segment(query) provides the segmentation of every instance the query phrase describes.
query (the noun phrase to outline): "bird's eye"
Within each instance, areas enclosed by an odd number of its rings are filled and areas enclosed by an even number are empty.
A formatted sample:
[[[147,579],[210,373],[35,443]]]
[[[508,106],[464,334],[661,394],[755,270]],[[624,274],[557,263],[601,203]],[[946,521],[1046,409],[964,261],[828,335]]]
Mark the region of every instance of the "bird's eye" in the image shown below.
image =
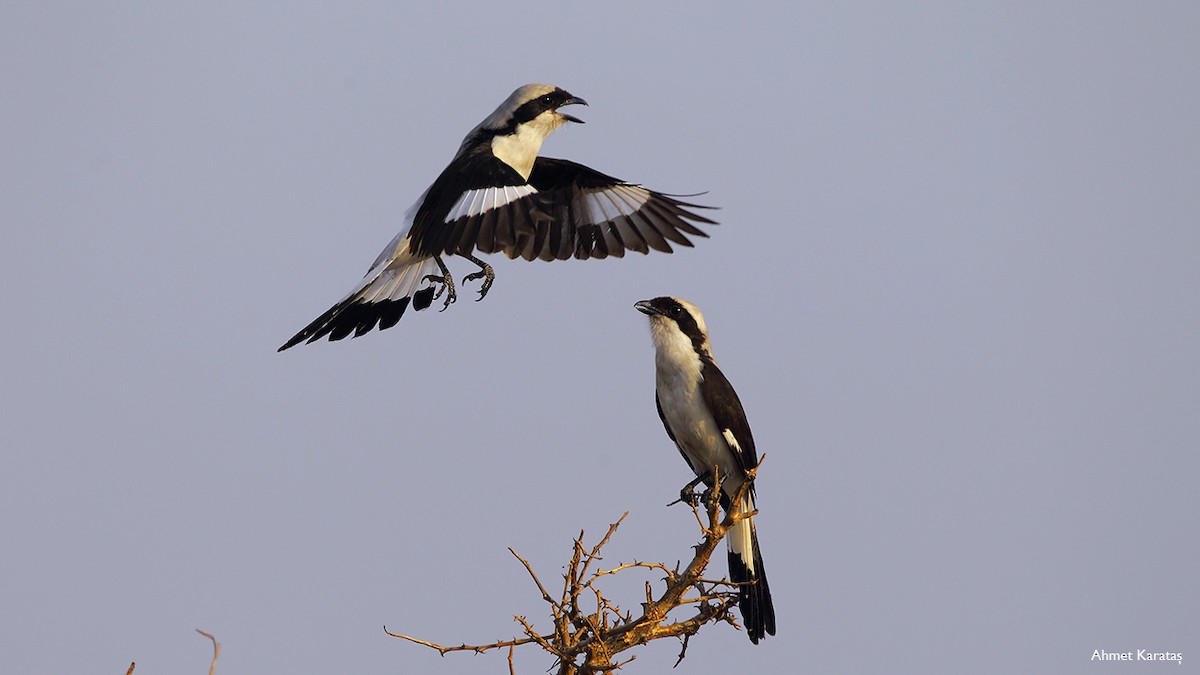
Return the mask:
[[[677,318],[682,315],[683,311],[682,307],[678,306],[675,306],[670,309],[670,317]]]

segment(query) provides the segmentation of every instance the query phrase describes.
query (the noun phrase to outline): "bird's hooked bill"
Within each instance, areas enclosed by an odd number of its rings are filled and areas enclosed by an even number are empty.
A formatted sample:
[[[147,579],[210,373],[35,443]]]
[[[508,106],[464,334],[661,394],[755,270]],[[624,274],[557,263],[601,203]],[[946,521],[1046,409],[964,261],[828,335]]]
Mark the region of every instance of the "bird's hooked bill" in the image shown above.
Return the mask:
[[[563,119],[567,121],[582,124],[586,122],[574,116],[561,112],[561,110],[555,110]],[[573,97],[564,102],[560,107],[573,104],[578,104],[586,106],[589,104],[583,98]]]

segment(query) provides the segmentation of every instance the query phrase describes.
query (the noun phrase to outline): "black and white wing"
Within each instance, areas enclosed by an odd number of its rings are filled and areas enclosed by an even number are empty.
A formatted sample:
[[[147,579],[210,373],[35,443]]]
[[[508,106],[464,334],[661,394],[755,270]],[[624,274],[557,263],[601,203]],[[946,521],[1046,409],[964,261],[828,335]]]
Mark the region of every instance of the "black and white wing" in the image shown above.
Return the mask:
[[[715,225],[715,221],[699,214],[693,210],[711,208],[682,201],[672,196],[614,178],[569,160],[538,157],[530,177],[530,184],[537,189],[542,209],[551,217],[538,223],[540,247],[502,249],[511,258],[552,260],[556,259],[622,257],[627,249],[645,254],[651,250],[672,253],[671,243],[689,247],[693,245],[686,235],[708,237],[692,223]]]
[[[572,161],[537,157],[528,181],[502,162],[482,153],[453,175],[443,175],[434,185],[426,204],[416,216],[413,231],[414,249],[427,255],[503,252],[509,258],[552,260],[622,257],[626,250],[672,252],[671,243],[689,247],[693,245],[687,236],[708,237],[695,224],[717,224],[694,210],[708,208],[608,176]]]
[[[700,384],[702,395],[708,406],[714,420],[736,460],[737,466],[745,473],[759,464],[754,441],[743,407],[734,389],[715,363],[708,361],[703,370],[703,378]]]
[[[513,246],[534,234],[533,220],[542,217],[532,196],[537,192],[520,174],[484,148],[460,157],[443,171],[427,191],[414,215],[410,235],[412,251],[423,256],[469,254],[476,250],[488,253],[498,250],[497,246]]]

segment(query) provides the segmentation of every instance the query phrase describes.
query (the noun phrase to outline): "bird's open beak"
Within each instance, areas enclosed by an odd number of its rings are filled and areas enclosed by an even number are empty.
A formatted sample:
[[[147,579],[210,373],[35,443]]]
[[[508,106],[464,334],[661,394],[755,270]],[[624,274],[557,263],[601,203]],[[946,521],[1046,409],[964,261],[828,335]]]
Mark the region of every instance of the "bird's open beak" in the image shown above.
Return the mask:
[[[651,304],[649,300],[643,300],[635,303],[634,307],[644,314],[652,316],[659,313]]]
[[[572,97],[560,105],[560,107],[573,104],[578,104],[586,106],[588,105],[584,99],[576,97]],[[563,113],[559,110],[555,111],[566,121],[583,124],[584,121],[569,114]]]

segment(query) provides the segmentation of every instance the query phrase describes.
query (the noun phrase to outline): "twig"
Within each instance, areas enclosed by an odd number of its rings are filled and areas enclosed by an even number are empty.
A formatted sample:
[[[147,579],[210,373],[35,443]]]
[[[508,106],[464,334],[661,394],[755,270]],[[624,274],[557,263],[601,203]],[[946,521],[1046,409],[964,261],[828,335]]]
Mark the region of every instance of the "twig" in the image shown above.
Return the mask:
[[[209,675],[214,675],[216,665],[220,652],[220,645],[212,634],[206,632],[196,628],[196,631],[203,636],[208,638],[212,641],[214,653],[210,668]]]
[[[541,593],[544,600],[553,605],[555,601],[546,590],[540,581],[529,563],[516,552],[512,547],[507,548],[513,556],[517,558],[523,565]]]
[[[469,651],[476,653],[483,653],[487,651],[504,647],[513,647],[538,642],[532,638],[525,638],[500,641],[485,645],[471,645],[463,644],[456,646],[445,646],[410,636],[391,632],[384,625],[384,630],[387,635],[432,648],[436,650],[443,656],[448,652]]]
[[[634,561],[636,562],[621,564],[614,568],[607,570],[597,570],[592,577],[593,581],[603,576],[612,575],[627,569],[637,568],[654,569],[660,570],[669,575],[671,574],[671,570],[661,563],[649,563]]]
[[[678,656],[677,660],[673,666],[674,669],[680,664],[685,657],[690,635],[685,634],[682,639],[682,645],[681,650]]]
[[[594,560],[598,559],[598,554],[602,547],[606,545],[623,521],[629,515],[627,510],[614,523],[610,524],[608,530],[604,536],[592,549],[589,553],[586,561],[582,570],[580,570],[579,577],[582,578],[587,572],[588,567]]]

